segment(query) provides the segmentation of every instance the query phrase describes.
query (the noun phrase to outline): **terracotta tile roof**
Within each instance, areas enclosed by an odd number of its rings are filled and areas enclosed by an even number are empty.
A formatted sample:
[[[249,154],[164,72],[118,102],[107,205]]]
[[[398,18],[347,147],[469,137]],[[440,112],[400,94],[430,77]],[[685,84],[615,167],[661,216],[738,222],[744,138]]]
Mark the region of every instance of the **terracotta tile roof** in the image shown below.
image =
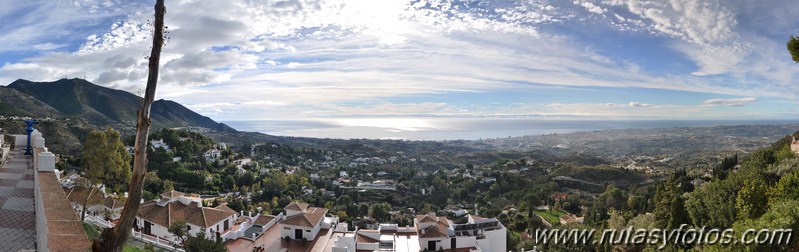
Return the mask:
[[[231,209],[229,210],[216,209],[214,208],[203,207],[202,210],[205,221],[207,225],[202,227],[206,228],[210,225],[213,225],[220,222],[229,217],[237,213]]]
[[[260,215],[255,221],[254,223],[262,226],[267,224],[275,218],[275,216],[269,215]]]
[[[160,196],[163,198],[170,199],[176,198],[181,196],[185,195],[185,193],[173,190],[171,191],[162,193]]]
[[[321,222],[328,210],[324,208],[311,207],[301,214],[296,214],[298,215],[291,216],[280,222],[281,224],[297,226],[308,227],[314,227]]]
[[[86,200],[87,194],[89,190],[82,186],[75,186],[71,188],[64,188],[65,193],[69,201],[81,205],[83,205]],[[99,204],[103,204],[104,200],[102,193],[95,188],[91,188],[92,194],[88,204],[91,206]]]
[[[417,225],[417,235],[421,238],[429,238],[448,237],[448,231],[449,223],[445,217],[437,217],[433,214],[431,214],[421,219],[427,218],[432,219],[437,223],[424,229],[420,229]],[[432,222],[430,221],[423,221],[426,222]],[[419,216],[416,217],[419,219]]]
[[[291,203],[287,205],[284,209],[287,210],[292,210],[296,211],[305,212],[308,208],[309,205],[306,203],[291,202]]]
[[[232,212],[236,213],[237,212],[226,205],[220,205],[216,207],[215,208],[215,209],[219,209],[220,210]]]
[[[186,205],[178,201],[173,201],[163,206],[158,206],[157,201],[144,202],[140,207],[137,215],[141,218],[162,226],[168,227],[178,220],[184,220],[188,223],[204,228],[207,228],[231,216],[236,214],[236,212],[228,209],[219,209],[200,206],[196,201]]]
[[[420,230],[419,234],[419,238],[431,238],[448,237],[446,230],[442,231],[439,225],[434,225],[422,230]]]
[[[117,200],[110,196],[106,196],[104,200],[104,204],[107,208],[112,209],[123,208],[125,203],[125,199]]]
[[[552,197],[554,201],[555,200],[563,200],[567,199],[568,195],[568,193],[554,193]]]
[[[369,231],[367,230],[361,230],[363,231],[358,231],[356,238],[356,241],[360,243],[378,243],[381,241],[362,234],[360,233],[364,231]]]
[[[431,214],[423,215],[418,215],[417,214],[416,219],[419,223],[428,222],[435,222],[437,221],[436,216],[434,213],[429,213]]]

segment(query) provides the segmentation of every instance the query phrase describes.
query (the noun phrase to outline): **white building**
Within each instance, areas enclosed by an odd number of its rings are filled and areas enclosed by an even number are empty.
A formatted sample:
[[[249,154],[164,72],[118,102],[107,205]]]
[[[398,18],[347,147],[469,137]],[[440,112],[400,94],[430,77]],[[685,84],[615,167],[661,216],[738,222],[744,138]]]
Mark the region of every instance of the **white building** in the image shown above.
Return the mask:
[[[90,191],[82,186],[76,186],[72,187],[63,187],[66,196],[74,210],[80,215],[82,214],[84,202],[88,204],[87,215],[98,216],[107,220],[116,220],[120,218],[120,215],[124,206],[124,200],[119,200],[115,199],[111,196],[107,196],[100,190],[93,188],[91,190],[91,195],[87,195]],[[89,198],[87,202],[87,197]]]
[[[157,140],[151,140],[150,142],[154,149],[161,148],[165,149],[166,150],[170,150],[170,146],[166,144],[163,140],[164,139],[161,139]]]
[[[282,226],[281,233],[281,237],[288,237],[289,239],[300,240],[304,239],[309,241],[314,240],[322,227],[325,219],[325,215],[328,210],[324,208],[310,207],[305,203],[292,202],[283,209],[286,211],[284,219],[280,223]],[[330,223],[327,223],[327,228],[330,228]]]
[[[207,161],[211,161],[219,159],[221,156],[221,151],[217,149],[213,149],[209,150],[204,153],[204,157]]]
[[[224,237],[238,217],[237,213],[225,205],[214,208],[202,206],[200,196],[174,191],[161,194],[161,200],[142,203],[139,208],[134,229],[148,235],[155,236],[177,242],[177,237],[167,231],[169,226],[180,220],[186,221],[189,234],[195,235],[200,232],[204,232],[206,238],[213,239],[217,237]]]
[[[440,249],[448,251],[492,252],[497,251],[507,251],[506,238],[507,230],[496,218],[484,218],[473,215],[468,215],[468,224],[454,224],[445,218],[432,214],[420,215],[415,218],[413,227],[399,227],[395,224],[380,224],[377,230],[357,230],[343,234],[335,241],[331,251],[335,252],[378,251],[414,252],[423,250],[436,251]]]

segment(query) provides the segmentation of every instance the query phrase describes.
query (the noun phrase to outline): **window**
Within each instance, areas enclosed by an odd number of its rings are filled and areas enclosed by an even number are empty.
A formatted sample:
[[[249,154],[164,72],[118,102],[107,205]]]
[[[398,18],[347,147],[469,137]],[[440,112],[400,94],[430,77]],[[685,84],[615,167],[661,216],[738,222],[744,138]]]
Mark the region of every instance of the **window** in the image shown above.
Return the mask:
[[[310,232],[310,230],[305,230],[305,232]]]

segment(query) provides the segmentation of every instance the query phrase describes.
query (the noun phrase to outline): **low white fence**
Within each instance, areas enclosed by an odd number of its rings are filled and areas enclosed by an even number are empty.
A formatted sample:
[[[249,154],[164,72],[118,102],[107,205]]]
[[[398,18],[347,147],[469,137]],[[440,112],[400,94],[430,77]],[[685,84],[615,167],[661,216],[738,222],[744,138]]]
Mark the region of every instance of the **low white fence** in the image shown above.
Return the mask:
[[[112,228],[116,225],[110,221],[104,219],[102,216],[86,215],[84,221],[85,222],[90,222],[90,223],[98,225],[103,228]]]
[[[165,249],[170,251],[185,252],[185,250],[174,247],[177,245],[173,242],[149,235],[138,232],[134,230],[131,234],[133,238],[146,243],[151,244],[157,247]]]

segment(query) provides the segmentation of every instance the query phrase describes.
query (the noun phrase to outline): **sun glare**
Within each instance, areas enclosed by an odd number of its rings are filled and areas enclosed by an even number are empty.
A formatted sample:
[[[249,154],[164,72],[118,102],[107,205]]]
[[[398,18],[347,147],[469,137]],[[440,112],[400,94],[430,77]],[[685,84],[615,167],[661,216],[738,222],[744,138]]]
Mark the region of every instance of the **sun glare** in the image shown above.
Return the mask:
[[[347,1],[347,10],[353,14],[348,16],[352,22],[361,27],[365,27],[364,34],[376,37],[381,44],[391,45],[404,43],[407,39],[407,35],[412,31],[411,26],[408,21],[403,19],[407,11],[407,2],[399,1],[383,1],[363,0]]]
[[[337,120],[335,123],[345,127],[371,127],[384,129],[389,132],[408,131],[418,131],[434,129],[437,127],[429,121],[424,119],[412,118],[348,118]]]

